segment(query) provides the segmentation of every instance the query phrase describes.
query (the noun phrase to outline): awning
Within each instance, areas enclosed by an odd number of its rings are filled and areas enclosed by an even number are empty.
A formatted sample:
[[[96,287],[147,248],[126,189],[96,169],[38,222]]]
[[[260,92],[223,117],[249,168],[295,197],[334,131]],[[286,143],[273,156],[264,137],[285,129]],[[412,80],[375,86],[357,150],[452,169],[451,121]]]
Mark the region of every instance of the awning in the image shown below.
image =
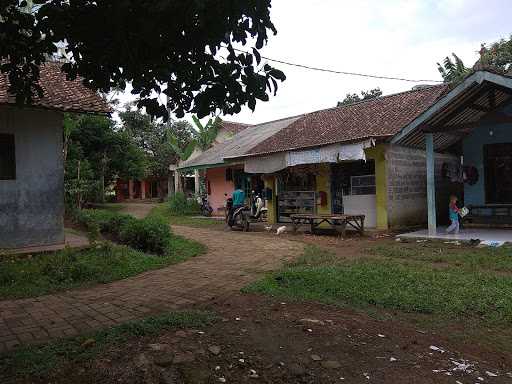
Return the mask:
[[[341,161],[366,160],[364,149],[375,145],[373,138],[365,141],[361,142],[346,144],[337,144],[316,148],[285,152],[256,157],[252,157],[245,159],[245,164],[244,169],[246,173],[255,173],[264,174],[273,173],[291,166],[310,164],[331,163],[336,163]]]

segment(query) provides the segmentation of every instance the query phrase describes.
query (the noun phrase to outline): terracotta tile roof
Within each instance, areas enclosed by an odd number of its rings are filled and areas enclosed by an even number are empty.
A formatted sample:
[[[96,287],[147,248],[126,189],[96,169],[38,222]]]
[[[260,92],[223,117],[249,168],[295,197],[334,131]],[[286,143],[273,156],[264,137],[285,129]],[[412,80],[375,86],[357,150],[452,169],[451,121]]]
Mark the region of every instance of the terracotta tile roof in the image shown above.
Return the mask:
[[[66,76],[60,69],[61,63],[45,63],[40,70],[40,78],[39,82],[43,89],[45,95],[41,98],[35,97],[32,105],[36,107],[63,111],[67,112],[88,113],[98,113],[100,114],[112,112],[107,103],[95,92],[86,87],[79,78],[73,81],[66,80]],[[7,94],[9,85],[7,74],[0,73],[0,104],[15,104],[15,96]]]
[[[432,105],[447,89],[447,85],[437,85],[385,96],[375,99],[363,101],[352,104],[309,113],[305,115],[277,133],[263,141],[251,149],[244,157],[325,145],[341,142],[353,141],[371,138],[384,138],[392,136],[397,133],[406,125]]]
[[[223,120],[222,123],[222,129],[234,135],[242,131],[252,125],[248,124],[240,123]]]

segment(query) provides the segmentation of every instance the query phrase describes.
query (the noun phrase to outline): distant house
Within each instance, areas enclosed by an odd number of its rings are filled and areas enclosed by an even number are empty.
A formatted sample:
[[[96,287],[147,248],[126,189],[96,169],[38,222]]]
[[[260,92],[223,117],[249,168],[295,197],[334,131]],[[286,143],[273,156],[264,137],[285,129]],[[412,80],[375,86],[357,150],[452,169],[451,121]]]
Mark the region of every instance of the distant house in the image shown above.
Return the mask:
[[[121,179],[117,180],[115,188],[116,196],[116,201],[120,202],[128,200],[129,201],[151,199],[166,196],[170,193],[174,186],[168,178],[158,178],[150,176],[140,180],[132,180]],[[250,126],[247,124],[232,122],[223,120],[222,124],[212,145],[213,147],[230,139]],[[183,191],[187,194],[198,194],[198,180],[199,174],[186,176],[186,172],[177,177],[181,177],[181,184]],[[203,151],[198,148],[196,148],[188,160],[191,160],[201,155]],[[175,171],[175,166],[173,166],[171,171]]]
[[[43,97],[35,99],[32,105],[23,107],[16,105],[14,97],[8,93],[8,78],[0,73],[0,249],[59,244],[64,242],[63,220],[64,206],[63,122],[63,112],[105,114],[110,112],[108,105],[94,92],[85,87],[79,80],[67,81],[65,76],[60,70],[60,63],[47,63],[41,67],[40,83],[44,92]]]

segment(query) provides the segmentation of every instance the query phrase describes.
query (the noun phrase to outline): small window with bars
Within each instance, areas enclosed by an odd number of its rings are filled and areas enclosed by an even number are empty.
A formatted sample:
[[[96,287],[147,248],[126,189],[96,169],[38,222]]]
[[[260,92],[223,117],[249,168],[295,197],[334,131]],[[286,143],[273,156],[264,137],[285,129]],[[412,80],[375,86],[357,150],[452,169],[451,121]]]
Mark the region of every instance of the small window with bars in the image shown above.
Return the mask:
[[[351,176],[351,195],[372,195],[376,194],[375,175],[365,175],[361,176]]]
[[[13,134],[6,134],[0,133],[0,180],[16,180],[16,168],[15,145],[15,139]]]

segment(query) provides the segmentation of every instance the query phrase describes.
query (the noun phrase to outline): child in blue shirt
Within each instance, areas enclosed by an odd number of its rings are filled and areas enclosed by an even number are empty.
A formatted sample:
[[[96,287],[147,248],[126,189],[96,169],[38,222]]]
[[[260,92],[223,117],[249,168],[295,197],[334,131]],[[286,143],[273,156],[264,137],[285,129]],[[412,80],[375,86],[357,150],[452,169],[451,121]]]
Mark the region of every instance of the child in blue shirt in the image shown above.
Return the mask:
[[[451,233],[458,234],[459,232],[459,216],[460,210],[457,206],[457,203],[458,199],[455,195],[451,195],[450,197],[449,210],[449,218],[451,222],[450,226],[446,229],[446,233]]]

